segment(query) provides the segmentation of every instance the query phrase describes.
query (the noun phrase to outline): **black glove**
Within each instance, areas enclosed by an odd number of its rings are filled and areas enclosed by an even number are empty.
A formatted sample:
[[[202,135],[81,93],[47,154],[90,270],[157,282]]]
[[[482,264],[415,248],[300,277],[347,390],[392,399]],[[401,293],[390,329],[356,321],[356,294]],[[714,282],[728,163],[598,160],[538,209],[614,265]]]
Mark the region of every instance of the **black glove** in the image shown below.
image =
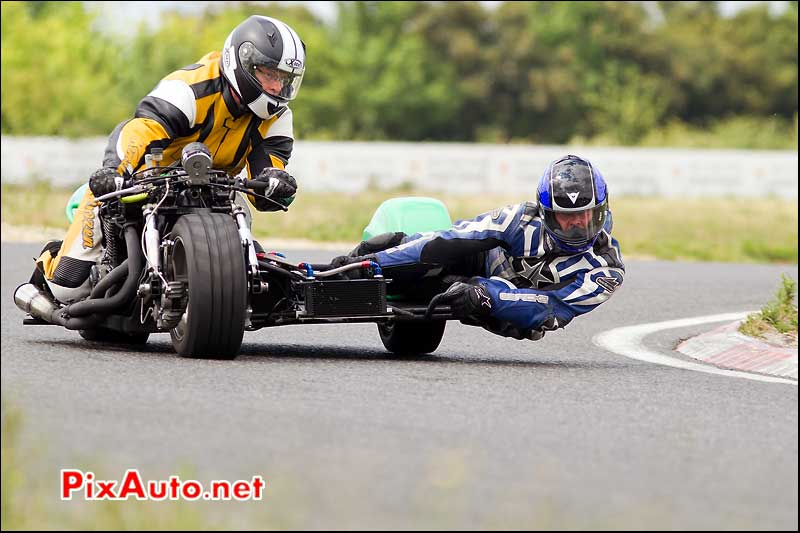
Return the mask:
[[[89,187],[95,197],[96,198],[108,194],[117,190],[117,178],[122,178],[115,168],[104,167],[95,171],[89,178]]]
[[[268,184],[263,194],[267,197],[275,200],[287,206],[293,201],[297,190],[297,184],[295,178],[284,170],[272,167],[265,167],[258,175],[255,179],[259,181],[267,182]]]
[[[450,304],[452,314],[456,317],[462,319],[466,318],[479,320],[490,316],[492,308],[492,300],[485,286],[479,283],[475,277],[466,282],[457,282],[450,286],[438,301],[438,304]]]
[[[343,256],[338,256],[332,259],[330,263],[332,268],[338,268],[345,265],[367,261],[377,262],[375,255],[366,255],[353,257],[348,255],[341,255]],[[348,279],[357,279],[365,277],[366,271],[362,268],[355,268],[342,272],[340,275]]]
[[[509,337],[519,340],[531,340],[536,341],[542,339],[547,331],[553,331],[564,326],[567,322],[560,324],[555,316],[550,316],[541,324],[537,328],[529,329],[524,329],[507,322],[500,322],[492,319],[480,324],[476,324],[482,326],[489,331],[502,336]]]
[[[350,254],[356,256],[371,254],[391,248],[401,244],[403,238],[407,235],[402,232],[390,232],[386,233],[380,234],[361,242]]]

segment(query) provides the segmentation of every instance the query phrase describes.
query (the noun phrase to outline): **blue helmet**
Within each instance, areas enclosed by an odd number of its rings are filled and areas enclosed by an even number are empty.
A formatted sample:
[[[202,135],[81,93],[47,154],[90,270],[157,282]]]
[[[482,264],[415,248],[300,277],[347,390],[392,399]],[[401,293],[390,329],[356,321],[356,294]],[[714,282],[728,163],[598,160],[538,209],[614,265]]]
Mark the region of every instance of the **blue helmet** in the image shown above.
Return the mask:
[[[573,155],[568,155],[550,163],[539,182],[537,192],[538,208],[544,229],[564,252],[579,253],[591,248],[605,225],[608,217],[608,197],[606,184],[602,175],[589,161]]]

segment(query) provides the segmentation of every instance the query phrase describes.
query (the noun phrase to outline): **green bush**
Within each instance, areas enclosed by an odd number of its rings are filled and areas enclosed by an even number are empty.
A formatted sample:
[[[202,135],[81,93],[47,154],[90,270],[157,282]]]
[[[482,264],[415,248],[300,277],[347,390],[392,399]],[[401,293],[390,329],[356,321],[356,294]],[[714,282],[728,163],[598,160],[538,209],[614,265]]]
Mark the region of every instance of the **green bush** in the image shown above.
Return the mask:
[[[774,299],[762,308],[760,312],[748,316],[745,322],[740,326],[739,331],[749,336],[762,337],[769,332],[775,332],[793,335],[796,339],[798,332],[798,310],[796,302],[797,296],[797,283],[787,275],[783,274],[780,286]]]
[[[727,118],[711,120],[707,126],[693,126],[675,119],[665,126],[651,130],[641,139],[640,145],[653,147],[668,146],[698,148],[776,149],[798,149],[798,126],[797,113],[793,120],[785,119],[779,117],[733,116]]]

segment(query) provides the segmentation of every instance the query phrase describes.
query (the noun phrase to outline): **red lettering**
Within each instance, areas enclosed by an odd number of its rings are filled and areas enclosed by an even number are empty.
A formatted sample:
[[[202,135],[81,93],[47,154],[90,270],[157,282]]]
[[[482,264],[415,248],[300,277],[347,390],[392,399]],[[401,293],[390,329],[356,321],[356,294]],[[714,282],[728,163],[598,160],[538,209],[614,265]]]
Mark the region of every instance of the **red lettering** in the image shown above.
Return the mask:
[[[61,471],[61,498],[67,500],[72,500],[72,492],[80,489],[84,483],[84,478],[83,473],[79,470],[72,470],[66,469]]]
[[[115,499],[116,495],[113,491],[114,486],[116,485],[116,481],[99,481],[98,479],[97,484],[98,488],[100,489],[96,497],[97,499],[101,499],[105,498],[110,499]]]
[[[201,494],[202,490],[201,486],[197,481],[189,480],[184,483],[182,489],[182,494],[185,500],[195,500],[199,498]]]
[[[145,499],[146,495],[142,481],[137,470],[129,469],[126,472],[121,484],[122,486],[118,496],[121,499],[128,499],[132,492],[138,499]]]
[[[249,493],[250,487],[246,481],[238,481],[233,484],[233,492],[234,498],[240,500],[249,498]]]
[[[178,499],[178,490],[180,486],[180,479],[176,476],[170,476],[169,480],[170,492],[170,499]]]
[[[254,488],[254,492],[253,499],[258,500],[262,500],[262,490],[265,486],[265,482],[261,476],[254,476],[252,479],[252,484]]]
[[[157,482],[153,481],[148,481],[148,490],[151,499],[156,500],[162,500],[166,498],[167,494],[167,482],[162,480]]]
[[[212,498],[217,499],[221,499],[230,500],[230,486],[229,482],[225,481],[213,481],[212,484]]]

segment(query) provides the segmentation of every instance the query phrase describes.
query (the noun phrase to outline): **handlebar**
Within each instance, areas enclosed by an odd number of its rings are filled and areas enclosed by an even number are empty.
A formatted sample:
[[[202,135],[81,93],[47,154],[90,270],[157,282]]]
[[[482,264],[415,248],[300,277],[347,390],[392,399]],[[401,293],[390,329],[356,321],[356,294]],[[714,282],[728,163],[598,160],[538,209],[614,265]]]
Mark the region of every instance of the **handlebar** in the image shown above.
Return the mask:
[[[246,188],[252,189],[259,192],[262,192],[268,187],[269,183],[264,181],[247,179],[243,179],[242,182],[243,186]]]
[[[137,172],[132,176],[126,177],[121,189],[96,198],[97,201],[104,201],[114,198],[145,192],[145,185],[152,184],[172,178],[181,178],[189,175],[181,167],[163,167],[159,169],[152,168]],[[262,195],[269,183],[264,181],[229,177],[222,171],[211,171],[215,173],[207,185],[214,186],[225,186],[237,191],[257,196],[273,204],[283,211],[288,211],[288,207],[273,199]],[[154,170],[163,172],[159,174],[153,173]],[[146,171],[150,171],[153,175],[146,175]]]

